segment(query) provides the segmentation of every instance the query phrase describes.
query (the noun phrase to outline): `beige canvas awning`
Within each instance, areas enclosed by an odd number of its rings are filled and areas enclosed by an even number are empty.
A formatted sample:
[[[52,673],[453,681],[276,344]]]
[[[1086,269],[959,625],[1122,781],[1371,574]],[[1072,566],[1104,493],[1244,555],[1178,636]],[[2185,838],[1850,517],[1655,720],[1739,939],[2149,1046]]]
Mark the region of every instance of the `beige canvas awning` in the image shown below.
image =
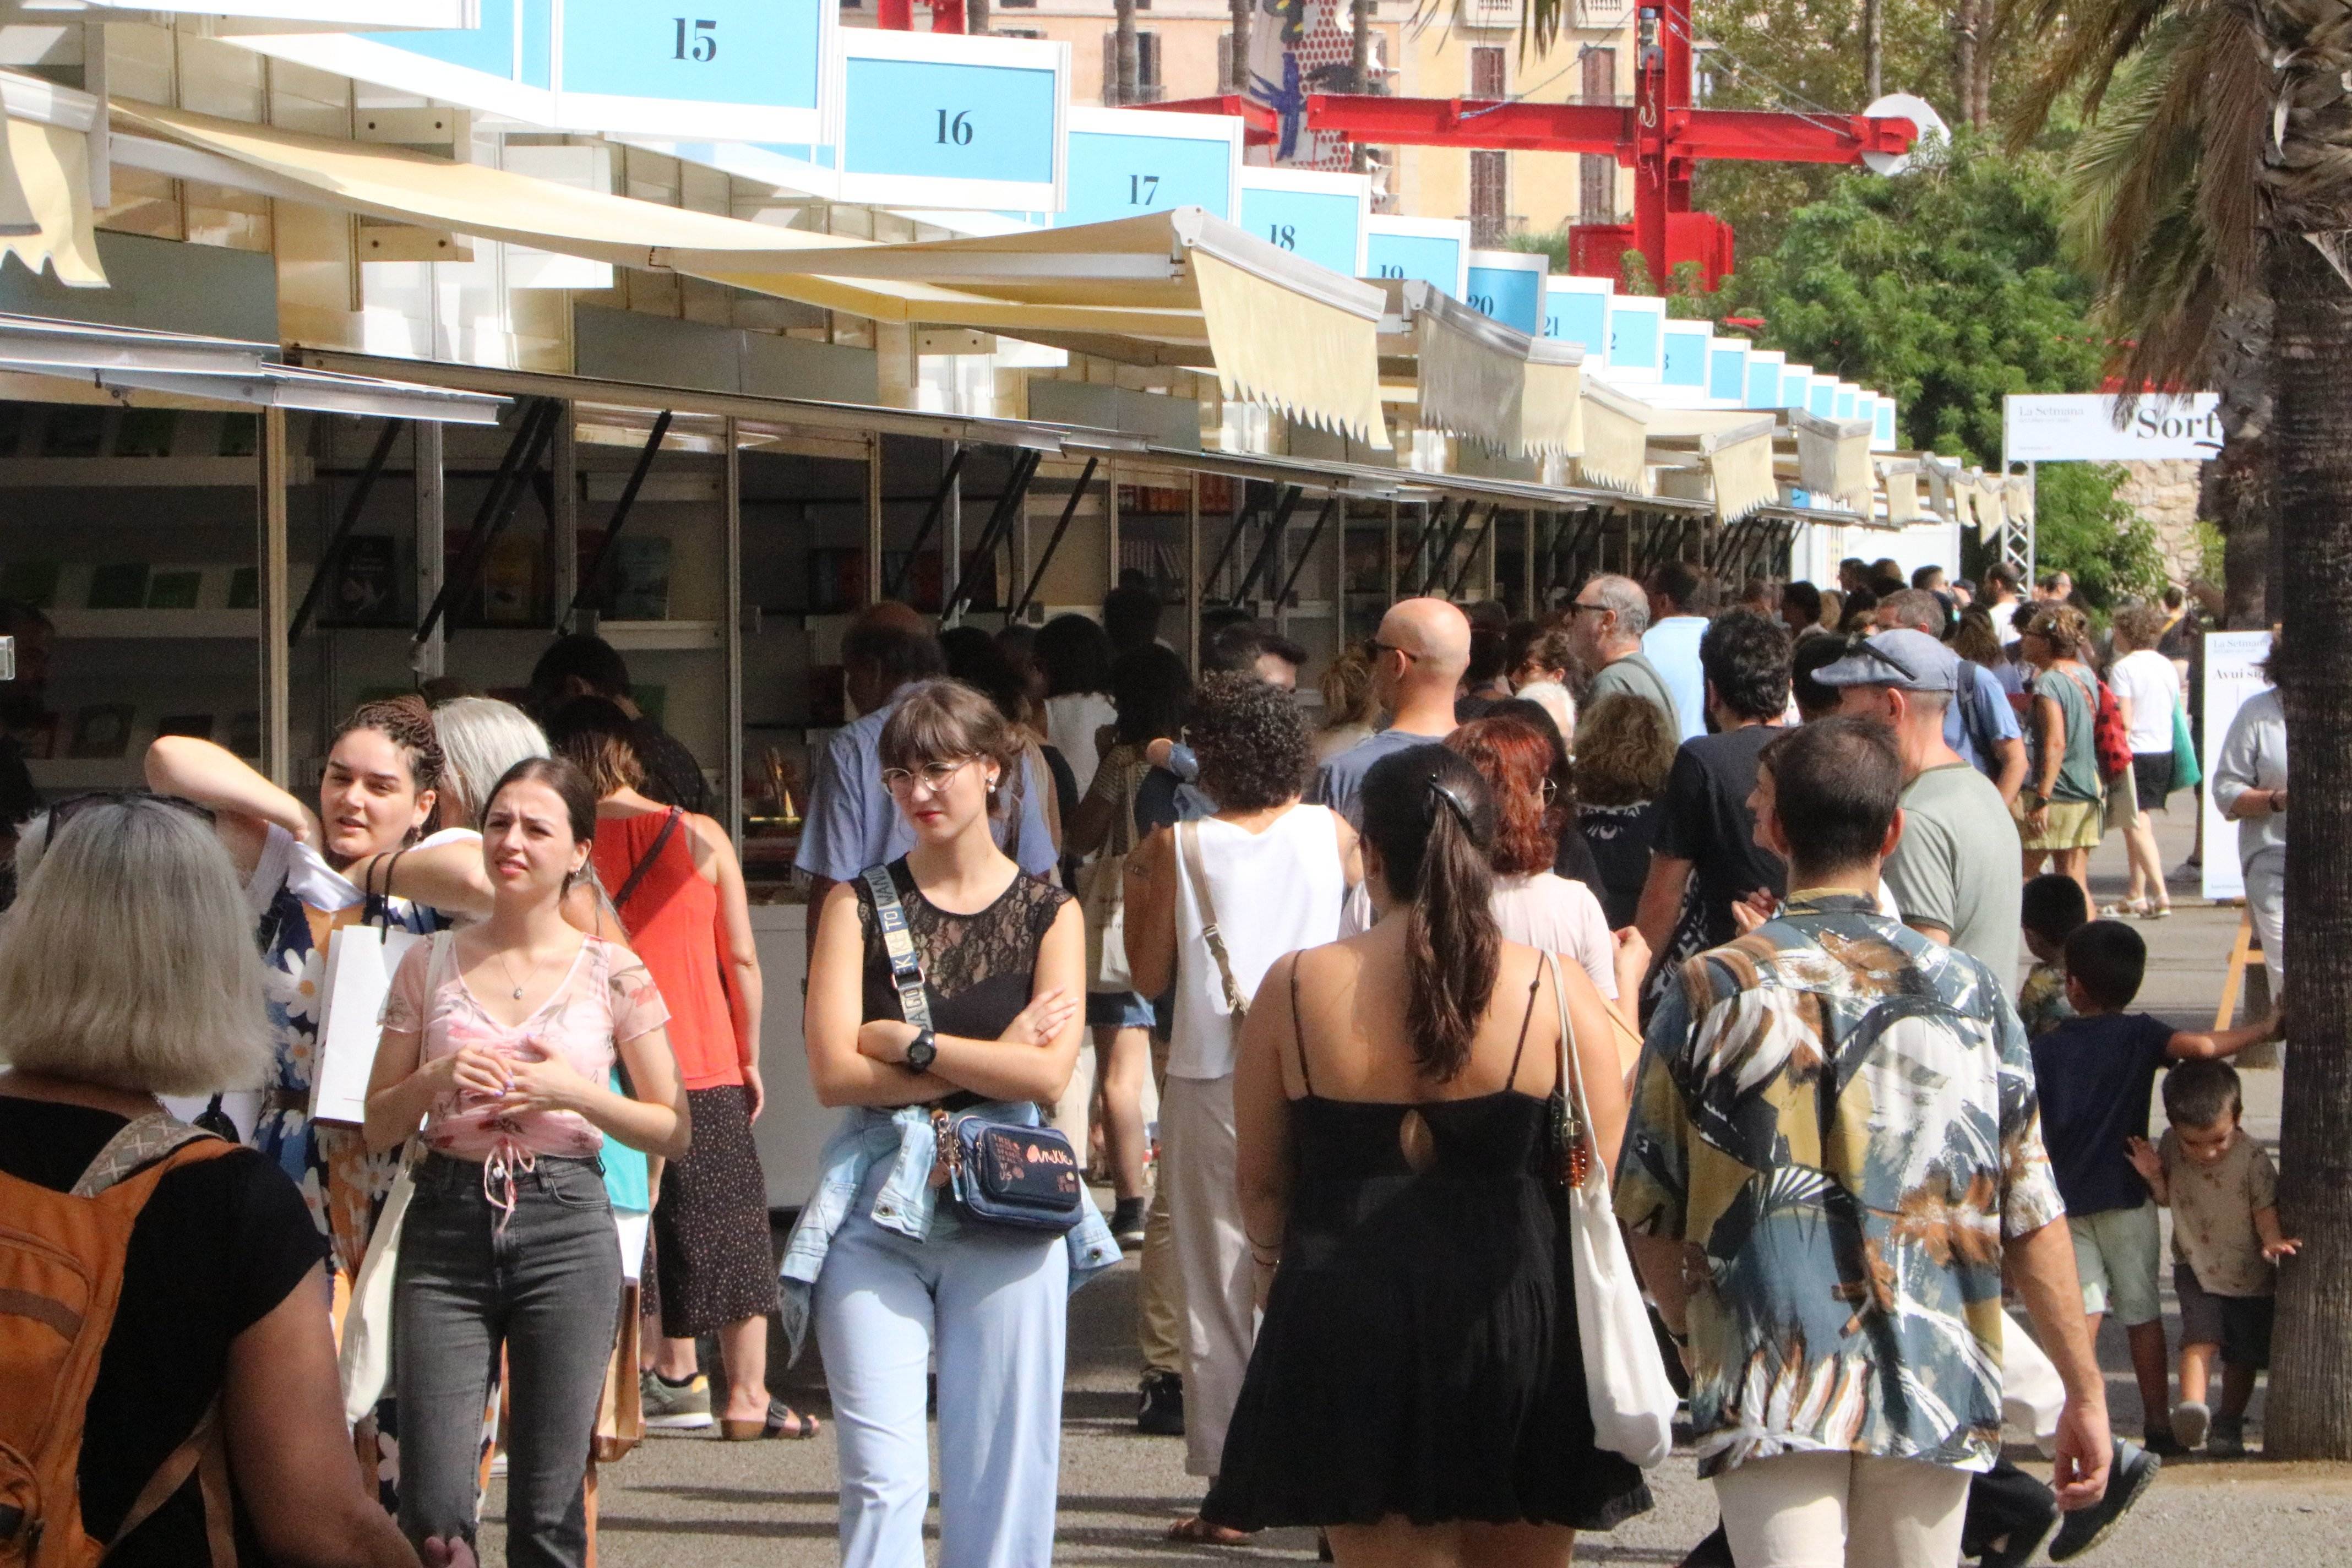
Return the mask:
[[[1542,337],[1530,340],[1521,411],[1521,431],[1524,448],[1537,455],[1574,458],[1583,451],[1583,346]]]
[[[1772,414],[1749,411],[1654,408],[1645,432],[1651,463],[1658,465],[1694,457],[1699,484],[1666,493],[1688,493],[1713,502],[1718,522],[1733,522],[1780,500],[1775,473],[1773,444],[1779,423]]]
[[[1580,479],[1603,488],[1632,495],[1651,494],[1646,447],[1647,431],[1654,411],[1648,405],[1599,382],[1587,380],[1581,392],[1583,447],[1577,459]]]
[[[1919,520],[1923,516],[1919,490],[1920,463],[1916,460],[1882,460],[1878,464],[1882,484],[1887,503],[1887,517],[1890,523],[1902,526]]]
[[[1213,364],[1228,396],[1273,404],[1295,417],[1380,447],[1388,445],[1376,387],[1378,289],[1318,268],[1202,213],[933,245],[891,246],[680,209],[379,145],[354,143],[116,99],[117,158],[137,166],[404,223],[646,269],[674,269],[750,290],[884,321],[972,327],[1148,363]],[[946,287],[932,278],[985,280],[987,288]]]
[[[1801,411],[1790,411],[1785,416],[1797,437],[1800,479],[1808,492],[1832,498],[1865,515],[1871,510],[1874,485],[1869,446],[1873,428],[1869,421],[1823,419]]]
[[[1422,280],[1412,280],[1399,289],[1415,364],[1419,426],[1473,440],[1493,452],[1517,456],[1521,449],[1522,406],[1526,380],[1525,337]]]
[[[14,220],[0,230],[0,251],[13,256],[37,275],[47,267],[61,283],[74,288],[100,288],[107,283],[96,249],[89,179],[89,155],[86,135],[75,130],[8,117],[5,121],[5,170],[0,170],[0,181],[14,181],[6,205]]]

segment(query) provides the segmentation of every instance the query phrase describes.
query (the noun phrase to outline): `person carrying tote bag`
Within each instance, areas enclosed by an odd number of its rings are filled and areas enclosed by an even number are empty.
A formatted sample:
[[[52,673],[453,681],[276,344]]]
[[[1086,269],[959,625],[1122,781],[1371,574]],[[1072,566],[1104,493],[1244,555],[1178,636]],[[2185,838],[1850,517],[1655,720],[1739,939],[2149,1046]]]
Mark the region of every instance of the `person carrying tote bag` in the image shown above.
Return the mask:
[[[1466,760],[1434,743],[1377,761],[1361,784],[1365,880],[1380,920],[1365,933],[1278,958],[1259,987],[1242,1031],[1235,1089],[1240,1194],[1264,1321],[1203,1515],[1232,1529],[1322,1526],[1338,1563],[1443,1563],[1488,1568],[1569,1560],[1577,1530],[1606,1530],[1652,1506],[1644,1477],[1600,1428],[1647,1412],[1604,1396],[1587,1368],[1622,1349],[1615,1332],[1591,1343],[1586,1324],[1620,1321],[1624,1303],[1613,1295],[1594,1312],[1584,1298],[1606,1279],[1568,1255],[1581,1227],[1562,1223],[1561,1152],[1580,1150],[1588,1181],[1614,1157],[1622,1105],[1606,1005],[1581,969],[1502,938],[1492,908],[1495,810],[1486,782]],[[1563,1143],[1564,1103],[1577,1106],[1572,1143]]]

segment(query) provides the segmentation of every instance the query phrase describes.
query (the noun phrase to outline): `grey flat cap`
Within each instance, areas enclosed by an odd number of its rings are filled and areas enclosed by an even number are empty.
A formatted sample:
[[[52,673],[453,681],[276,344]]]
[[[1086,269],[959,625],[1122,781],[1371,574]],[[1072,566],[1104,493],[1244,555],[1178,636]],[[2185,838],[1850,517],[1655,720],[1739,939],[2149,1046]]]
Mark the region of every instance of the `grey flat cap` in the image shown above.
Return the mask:
[[[1908,628],[1877,633],[1860,647],[1814,673],[1812,679],[1822,685],[1834,688],[1860,685],[1885,685],[1906,690],[1949,692],[1958,689],[1959,658],[1949,648],[1927,634]]]

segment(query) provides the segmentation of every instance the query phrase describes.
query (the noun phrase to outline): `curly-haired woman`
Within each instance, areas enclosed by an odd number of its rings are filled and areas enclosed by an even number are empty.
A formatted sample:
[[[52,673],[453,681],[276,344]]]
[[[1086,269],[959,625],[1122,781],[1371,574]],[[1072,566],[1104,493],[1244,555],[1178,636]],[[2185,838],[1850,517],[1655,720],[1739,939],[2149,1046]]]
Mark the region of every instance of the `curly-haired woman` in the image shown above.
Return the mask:
[[[1619,692],[1601,697],[1585,708],[1576,736],[1577,827],[1585,839],[1600,874],[1595,889],[1612,930],[1633,923],[1657,831],[1656,805],[1672,769],[1676,749],[1675,732],[1658,708],[1642,699]]]
[[[1286,692],[1247,675],[1207,677],[1196,694],[1188,727],[1203,791],[1221,806],[1213,817],[1155,833],[1128,861],[1126,942],[1135,989],[1150,996],[1176,986],[1169,1077],[1161,1107],[1162,1167],[1185,1305],[1187,1470],[1213,1479],[1255,1339],[1255,1311],[1237,1188],[1234,1082],[1236,1035],[1247,1005],[1269,966],[1282,954],[1335,940],[1346,891],[1358,880],[1356,832],[1333,811],[1299,803],[1314,751],[1305,721]],[[1192,1518],[1177,1523],[1174,1539],[1230,1543],[1243,1537]]]

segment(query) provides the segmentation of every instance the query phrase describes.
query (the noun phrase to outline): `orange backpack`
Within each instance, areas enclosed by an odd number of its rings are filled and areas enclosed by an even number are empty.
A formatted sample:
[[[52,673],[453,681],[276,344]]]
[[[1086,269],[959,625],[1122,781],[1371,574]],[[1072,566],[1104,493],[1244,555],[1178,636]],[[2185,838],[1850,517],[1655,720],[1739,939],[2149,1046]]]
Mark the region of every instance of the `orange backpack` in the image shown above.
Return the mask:
[[[68,1194],[0,1173],[0,1568],[89,1568],[200,1472],[214,1568],[228,1568],[235,1558],[226,1457],[215,1405],[143,1486],[111,1540],[100,1542],[86,1534],[78,1489],[86,1408],[118,1307],[132,1226],[163,1175],[173,1169],[228,1152],[236,1146],[159,1111],[133,1120],[103,1148]]]

